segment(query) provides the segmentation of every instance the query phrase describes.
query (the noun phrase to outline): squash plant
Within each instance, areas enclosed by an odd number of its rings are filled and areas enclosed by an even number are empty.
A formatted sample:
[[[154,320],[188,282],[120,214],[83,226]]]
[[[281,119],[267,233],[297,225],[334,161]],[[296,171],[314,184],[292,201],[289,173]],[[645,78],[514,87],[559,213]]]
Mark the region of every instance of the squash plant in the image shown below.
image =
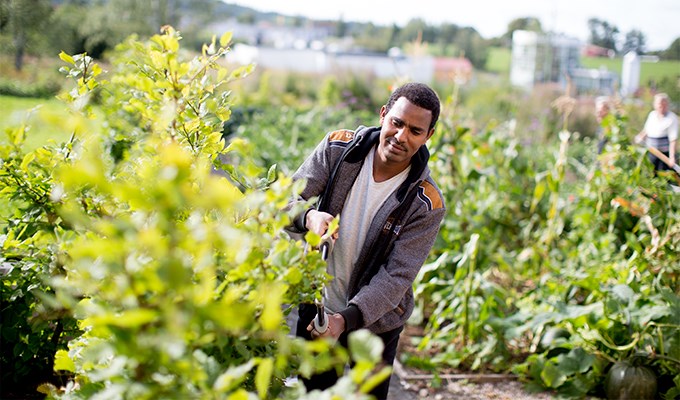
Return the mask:
[[[54,224],[42,233],[26,228],[8,230],[2,245],[26,250],[31,244],[46,252],[39,266],[32,266],[26,258],[20,260],[22,269],[58,267],[35,278],[44,303],[63,310],[78,323],[66,349],[62,340],[54,360],[54,369],[66,375],[67,383],[44,384],[38,389],[54,398],[89,398],[98,396],[124,398],[318,398],[319,393],[306,394],[301,386],[285,387],[285,378],[341,366],[349,355],[323,341],[307,342],[290,337],[284,318],[290,306],[316,299],[326,278],[324,265],[317,251],[304,252],[301,243],[290,240],[282,230],[291,221],[284,207],[301,189],[301,184],[251,163],[232,165],[227,174],[219,169],[230,157],[247,149],[249,143],[238,139],[225,148],[221,131],[230,109],[229,81],[248,75],[251,66],[230,71],[221,64],[231,38],[228,34],[204,47],[201,55],[192,58],[180,49],[180,34],[171,27],[164,27],[161,34],[144,43],[131,39],[117,48],[109,72],[105,72],[86,55],[60,55],[67,66],[62,70],[76,81],[72,90],[61,96],[73,106],[75,122],[57,121],[59,128],[71,127],[75,139],[46,159],[25,155],[19,165],[43,171],[42,198],[24,200],[33,207],[43,205],[48,211],[34,214]],[[387,372],[375,368],[381,348],[367,332],[356,332],[350,339],[350,350],[356,362],[354,369],[328,393],[361,399]],[[94,120],[99,130],[85,130],[84,117]],[[17,281],[3,280],[4,287],[16,287]],[[307,240],[313,245],[320,238],[310,235]],[[14,193],[8,183],[1,193]]]
[[[540,148],[520,146],[512,122],[490,127],[487,131],[471,134],[451,111],[456,105],[445,107],[438,133],[433,138],[433,170],[445,194],[449,211],[434,250],[436,258],[422,269],[416,286],[426,333],[418,342],[422,351],[436,354],[423,363],[416,354],[405,361],[433,369],[444,367],[517,372],[536,390],[556,390],[563,396],[579,398],[589,393],[604,394],[601,383],[610,365],[640,350],[650,354],[650,363],[659,378],[659,391],[671,397],[680,389],[678,354],[680,347],[679,294],[680,258],[678,254],[680,215],[678,196],[668,188],[669,177],[655,176],[642,151],[630,145],[625,116],[608,118],[611,139],[606,151],[590,166],[571,156],[570,147],[579,137],[565,129]],[[551,327],[566,330],[570,335],[541,348],[541,339]],[[526,360],[512,366],[515,360]]]

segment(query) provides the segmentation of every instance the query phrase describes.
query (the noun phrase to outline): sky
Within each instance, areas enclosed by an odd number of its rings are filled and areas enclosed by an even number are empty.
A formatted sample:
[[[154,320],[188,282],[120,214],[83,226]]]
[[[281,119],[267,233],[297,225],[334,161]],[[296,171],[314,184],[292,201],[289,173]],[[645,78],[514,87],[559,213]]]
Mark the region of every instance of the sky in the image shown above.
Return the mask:
[[[646,36],[646,50],[665,50],[680,34],[680,0],[465,0],[336,0],[332,1],[314,0],[222,0],[228,3],[237,4],[263,11],[273,11],[288,15],[298,15],[311,18],[363,22],[372,22],[377,25],[404,25],[413,18],[420,18],[434,26],[445,22],[474,28],[485,38],[497,37],[506,32],[509,22],[516,18],[535,17],[539,19],[544,30],[562,33],[585,41],[589,38],[588,19],[597,18],[617,27],[620,32],[619,39],[623,39],[626,33],[636,28]]]

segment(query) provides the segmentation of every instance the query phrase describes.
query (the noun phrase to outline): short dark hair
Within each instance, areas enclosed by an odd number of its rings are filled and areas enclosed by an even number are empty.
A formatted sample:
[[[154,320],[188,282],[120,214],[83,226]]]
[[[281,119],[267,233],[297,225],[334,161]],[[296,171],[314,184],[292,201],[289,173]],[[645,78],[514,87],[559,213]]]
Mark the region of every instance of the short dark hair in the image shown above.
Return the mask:
[[[425,84],[413,82],[402,85],[392,92],[385,107],[387,112],[389,112],[393,105],[400,97],[404,97],[417,106],[425,109],[431,111],[432,117],[428,132],[432,130],[438,120],[440,112],[440,101],[438,96],[435,91]]]

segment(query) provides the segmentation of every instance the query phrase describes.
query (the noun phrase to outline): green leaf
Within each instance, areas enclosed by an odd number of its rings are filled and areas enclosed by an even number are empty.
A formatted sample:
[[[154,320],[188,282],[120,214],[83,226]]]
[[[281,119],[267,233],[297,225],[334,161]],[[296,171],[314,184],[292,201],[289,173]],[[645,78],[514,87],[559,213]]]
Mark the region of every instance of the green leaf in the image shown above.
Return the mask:
[[[27,170],[27,166],[35,159],[35,153],[31,152],[31,153],[26,154],[23,159],[21,164],[20,165],[20,169],[25,171]]]
[[[258,394],[261,398],[266,398],[266,396],[270,382],[273,370],[274,364],[274,360],[271,358],[266,358],[260,360],[258,368],[256,373],[255,380],[255,384]]]
[[[63,61],[70,64],[75,65],[75,62],[73,58],[69,55],[63,51],[62,50],[59,54],[59,58]]]
[[[372,375],[361,385],[360,390],[363,393],[368,393],[378,385],[384,381],[389,378],[393,368],[388,367],[384,367],[378,372]]]
[[[542,198],[546,190],[546,186],[545,181],[542,180],[537,182],[535,187],[534,190],[530,211],[534,212],[536,207]]]
[[[276,181],[277,177],[277,164],[273,164],[268,171],[267,178],[267,183],[270,184]]]
[[[553,388],[557,388],[563,384],[567,380],[567,376],[559,367],[549,361],[545,363],[545,364],[543,369],[540,374],[541,378],[547,387]]]
[[[225,32],[220,38],[220,46],[223,47],[227,47],[231,41],[232,37],[232,32],[228,31],[229,32]]]
[[[98,324],[118,327],[123,328],[137,328],[145,324],[152,322],[158,318],[158,311],[147,309],[132,309],[116,314],[109,314],[92,318],[93,325],[98,325]]]
[[[281,299],[283,292],[281,285],[276,286],[271,286],[263,288],[264,298],[264,305],[260,319],[263,329],[270,331],[276,331],[280,326],[283,320],[283,317],[281,309]]]
[[[213,386],[215,390],[222,393],[226,393],[235,387],[245,379],[246,375],[251,371],[255,364],[254,358],[245,363],[239,366],[231,367],[217,378]]]
[[[384,346],[380,338],[374,335],[368,330],[363,329],[351,333],[348,338],[349,348],[353,359],[357,362],[366,361],[364,362],[376,363],[380,361]]]
[[[287,271],[285,276],[285,280],[291,284],[293,285],[297,284],[302,280],[303,276],[303,275],[299,268],[295,266],[291,266]]]
[[[619,284],[614,286],[611,290],[612,295],[623,303],[630,303],[633,299],[636,293],[627,285],[623,284]]]
[[[67,350],[58,350],[55,355],[54,362],[54,371],[64,371],[75,372],[75,365],[69,356]]]

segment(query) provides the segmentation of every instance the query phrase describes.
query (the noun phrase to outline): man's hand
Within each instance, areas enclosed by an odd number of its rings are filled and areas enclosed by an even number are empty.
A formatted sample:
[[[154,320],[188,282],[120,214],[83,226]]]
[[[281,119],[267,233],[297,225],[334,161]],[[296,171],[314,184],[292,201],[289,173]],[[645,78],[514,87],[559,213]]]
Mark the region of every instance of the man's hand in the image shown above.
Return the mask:
[[[306,213],[305,225],[308,230],[313,232],[320,236],[324,235],[328,229],[329,225],[333,219],[332,215],[328,213],[318,211],[313,209]]]
[[[328,328],[324,333],[320,333],[314,329],[314,320],[307,326],[307,331],[311,333],[312,338],[330,338],[337,342],[339,337],[345,330],[345,322],[344,317],[340,314],[325,315],[329,319]]]

